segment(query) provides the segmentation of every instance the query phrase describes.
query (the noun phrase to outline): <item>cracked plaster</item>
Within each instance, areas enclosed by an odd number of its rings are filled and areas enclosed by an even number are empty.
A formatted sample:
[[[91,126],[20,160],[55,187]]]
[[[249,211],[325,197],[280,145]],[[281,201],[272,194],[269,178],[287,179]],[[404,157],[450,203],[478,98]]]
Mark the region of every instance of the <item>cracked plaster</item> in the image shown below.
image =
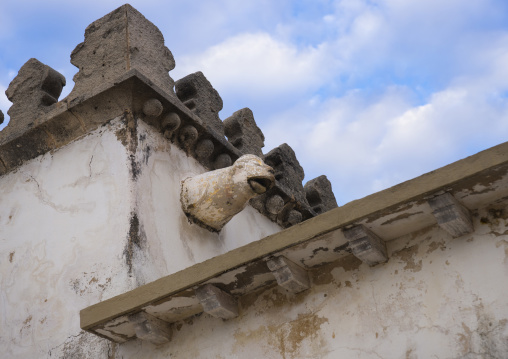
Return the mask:
[[[499,286],[500,273],[507,273],[508,255],[506,241],[494,234],[506,230],[507,220],[494,215],[491,207],[479,210],[474,222],[480,233],[454,239],[436,226],[401,237],[387,244],[392,258],[386,263],[374,268],[362,264],[346,270],[340,266],[331,269],[331,280],[322,282],[316,279],[321,275],[319,268],[312,273],[314,285],[310,290],[295,295],[273,285],[241,299],[240,317],[225,322],[204,314],[178,324],[171,344],[154,350],[151,345],[137,341],[119,345],[118,353],[129,359],[132,352],[143,353],[148,358],[174,357],[179,358],[344,358],[378,359],[405,358],[504,358],[508,352],[508,312],[505,301],[508,291],[505,286]],[[407,248],[413,248],[405,255],[394,255]],[[418,271],[412,268],[414,262],[422,266]]]
[[[0,346],[8,358],[115,358],[114,347],[103,339],[81,331],[79,327],[79,311],[83,308],[174,272],[280,230],[278,226],[251,208],[247,208],[230,222],[220,234],[209,232],[188,221],[180,206],[180,181],[187,176],[205,172],[204,167],[167,141],[163,136],[141,121],[122,117],[112,121],[74,142],[27,162],[17,170],[0,177],[0,304]],[[135,122],[135,131],[125,131]],[[139,222],[133,226],[133,212]],[[252,228],[247,236],[242,228]]]
[[[454,239],[430,222],[421,222],[419,214],[429,212],[425,201],[420,199],[411,213],[396,213],[390,218],[378,218],[386,226],[401,222],[419,230],[389,242],[390,261],[375,268],[368,267],[350,256],[311,271],[314,286],[301,294],[292,295],[273,285],[241,298],[240,317],[227,322],[202,314],[175,323],[176,333],[171,343],[157,348],[140,340],[117,345],[79,330],[77,325],[79,309],[245,244],[279,230],[277,226],[249,207],[229,223],[220,234],[210,233],[189,223],[180,213],[173,215],[181,177],[202,173],[205,169],[132,114],[109,122],[84,123],[79,116],[88,117],[91,109],[85,106],[74,114],[67,114],[47,125],[52,131],[69,122],[78,136],[88,128],[100,127],[68,145],[36,157],[32,152],[12,163],[0,179],[0,307],[5,308],[0,315],[0,346],[9,358],[44,357],[71,358],[224,358],[228,357],[313,358],[498,358],[507,356],[508,315],[506,301],[508,290],[502,285],[507,273],[508,259],[506,201],[492,183],[501,179],[494,176],[463,191],[465,205],[472,205],[476,197],[487,192],[497,204],[474,212],[475,233]],[[462,173],[451,167],[439,173],[448,180],[467,177],[466,167],[475,172],[476,165],[465,166],[462,162]],[[97,100],[109,114],[123,109],[122,100],[112,105]],[[439,178],[428,181],[422,175],[418,187],[433,189]],[[379,211],[399,202],[395,200],[375,202]],[[392,189],[394,198],[400,193],[407,195],[402,184]],[[313,257],[322,256],[326,251],[317,246]],[[126,15],[140,16],[127,6]],[[75,60],[84,47],[80,45],[74,53]],[[71,140],[63,136],[57,148]],[[161,71],[166,73],[174,65],[170,62]],[[58,114],[66,109],[54,108]]]

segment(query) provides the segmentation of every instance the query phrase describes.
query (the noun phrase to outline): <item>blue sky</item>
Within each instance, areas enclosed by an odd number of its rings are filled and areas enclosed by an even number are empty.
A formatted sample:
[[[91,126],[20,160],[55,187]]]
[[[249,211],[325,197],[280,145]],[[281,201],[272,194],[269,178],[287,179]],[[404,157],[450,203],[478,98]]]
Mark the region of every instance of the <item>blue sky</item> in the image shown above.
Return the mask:
[[[508,130],[508,3],[504,0],[317,0],[308,1],[270,0],[175,0],[169,1],[146,0],[129,2],[160,28],[176,61],[176,68],[169,73],[175,80],[200,69],[222,96],[225,105],[219,116],[224,120],[239,108],[250,107],[266,138],[264,153],[284,142],[292,146],[306,173],[305,181],[325,173],[330,179],[339,205],[391,186],[506,141]],[[0,6],[0,108],[5,115],[10,104],[3,93],[19,69],[29,58],[34,57],[62,73],[68,81],[61,99],[71,90],[77,69],[68,62],[71,51],[81,42],[87,25],[124,3],[118,1],[4,0]]]

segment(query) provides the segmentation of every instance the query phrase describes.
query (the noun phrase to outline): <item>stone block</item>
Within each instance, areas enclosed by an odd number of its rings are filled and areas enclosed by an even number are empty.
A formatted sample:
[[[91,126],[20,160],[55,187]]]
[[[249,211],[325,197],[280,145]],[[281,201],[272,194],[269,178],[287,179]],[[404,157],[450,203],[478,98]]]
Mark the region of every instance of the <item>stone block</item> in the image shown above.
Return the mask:
[[[290,146],[285,143],[275,148],[265,155],[265,163],[273,168],[276,181],[272,189],[264,195],[254,198],[249,202],[253,207],[283,227],[286,228],[317,215],[308,204],[302,181],[304,177],[304,172],[298,161],[294,152]]]
[[[147,341],[155,345],[160,345],[168,343],[171,339],[172,335],[172,329],[170,323],[164,321],[144,312],[139,312],[130,316],[129,317],[129,321],[133,323],[135,332],[137,338],[142,340]]]
[[[68,97],[69,100],[92,93],[95,89],[107,85],[113,85],[118,78],[128,71],[135,69],[144,75],[169,95],[174,95],[173,87],[175,83],[167,73],[175,67],[174,58],[170,51],[164,44],[164,39],[162,34],[156,26],[130,5],[126,4],[92,23],[86,28],[84,42],[80,43],[73,51],[71,55],[71,63],[80,69],[74,77],[75,86]]]
[[[436,219],[439,226],[455,238],[467,234],[472,233],[474,229],[470,211],[458,201],[450,193],[446,193],[427,200],[433,211],[433,214]]]
[[[291,194],[297,202],[299,202],[304,205],[308,205],[305,194],[302,182],[305,176],[303,168],[300,165],[292,148],[288,145],[284,143],[270,151],[269,153],[265,155],[265,163],[273,168],[275,173],[276,185],[282,188],[284,192]]]
[[[368,265],[373,266],[387,261],[388,259],[387,251],[385,242],[363,225],[358,225],[348,229],[343,229],[344,235],[349,242],[349,247],[354,255]]]
[[[245,108],[233,113],[233,115],[224,120],[224,125],[225,135],[227,136],[230,143],[244,154],[253,154],[262,158],[263,154],[261,148],[264,148],[264,135],[255,122],[252,111],[249,108]]]
[[[65,77],[53,69],[34,58],[32,58],[23,65],[16,76],[12,81],[6,91],[7,98],[13,103],[8,112],[10,119],[9,123],[0,135],[2,140],[15,137],[33,128],[36,124],[36,120],[47,111],[49,107],[57,102],[63,87],[66,83]]]
[[[212,130],[221,137],[224,137],[224,126],[218,114],[224,105],[220,96],[203,74],[201,71],[188,75],[176,82],[175,87],[177,96],[184,104],[188,108],[194,113]]]
[[[306,270],[300,266],[286,258],[280,255],[279,257],[273,258],[267,261],[268,267],[275,277],[279,286],[280,286],[291,292],[296,293],[302,292],[310,287],[310,281],[309,276]]]
[[[307,200],[312,209],[318,214],[323,213],[332,209],[338,207],[335,197],[333,193],[331,184],[325,175],[322,175],[309,181],[305,184],[304,188]]]

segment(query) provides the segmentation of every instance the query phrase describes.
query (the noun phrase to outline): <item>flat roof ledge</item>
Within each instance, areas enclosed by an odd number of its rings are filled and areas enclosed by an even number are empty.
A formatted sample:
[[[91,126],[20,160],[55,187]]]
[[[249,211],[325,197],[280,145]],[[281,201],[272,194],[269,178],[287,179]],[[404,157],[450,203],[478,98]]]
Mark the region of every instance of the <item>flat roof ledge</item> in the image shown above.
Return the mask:
[[[332,210],[275,234],[160,279],[115,297],[85,308],[80,312],[81,328],[116,342],[122,342],[137,338],[155,343],[170,341],[170,324],[202,312],[225,319],[232,318],[238,314],[237,299],[262,288],[278,284],[287,290],[297,292],[305,290],[313,284],[308,275],[309,270],[324,270],[324,265],[341,259],[351,253],[368,265],[375,265],[387,260],[385,242],[430,226],[438,225],[452,237],[459,237],[474,231],[471,219],[471,212],[508,198],[508,146],[507,142],[411,180]]]

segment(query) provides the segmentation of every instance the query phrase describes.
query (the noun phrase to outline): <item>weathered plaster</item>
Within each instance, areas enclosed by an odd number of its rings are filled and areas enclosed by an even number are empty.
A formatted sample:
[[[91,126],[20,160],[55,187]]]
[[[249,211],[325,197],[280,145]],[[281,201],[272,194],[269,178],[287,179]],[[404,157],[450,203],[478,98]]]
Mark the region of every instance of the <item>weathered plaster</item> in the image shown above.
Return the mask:
[[[272,191],[252,203],[266,218],[248,206],[216,235],[189,222],[180,208],[180,182],[186,177],[231,164],[245,149],[224,139],[217,114],[220,97],[209,83],[194,84],[206,92],[191,98],[173,93],[173,82],[167,73],[175,65],[158,29],[127,4],[87,27],[84,42],[72,53],[72,60],[80,69],[71,95],[57,103],[58,93],[51,91],[51,101],[44,100],[44,111],[28,111],[34,91],[21,91],[15,102],[27,117],[19,132],[0,132],[0,347],[5,357],[118,358],[224,358],[228,357],[335,358],[464,358],[507,357],[507,262],[508,142],[417,178],[314,217],[316,213],[336,206],[329,189],[328,182],[316,179],[313,186],[302,188],[303,171],[290,147],[283,144],[266,155],[276,168],[276,183]],[[472,213],[474,232],[454,239],[438,225],[428,200],[444,194],[452,195],[470,219]],[[240,300],[239,317],[226,321],[208,316],[194,292],[206,282]],[[387,245],[389,261],[372,268],[361,261],[343,232],[355,225]],[[310,273],[311,288],[295,295],[278,287],[266,261],[281,255],[301,266],[301,278]],[[173,322],[173,341],[156,347],[148,342],[152,337],[159,344],[169,340],[171,330],[160,330],[167,335],[141,330],[137,324],[152,323],[168,326],[162,320]],[[19,82],[36,77],[21,71]],[[79,319],[83,327],[99,335],[93,335],[78,329]],[[284,232],[267,217],[290,229]],[[124,344],[114,344],[98,336],[105,336]],[[214,94],[211,108],[206,96]],[[38,90],[41,80],[31,86]]]
[[[314,286],[310,290],[294,295],[274,286],[242,298],[240,316],[227,322],[204,314],[178,323],[171,343],[157,348],[140,340],[118,345],[117,356],[130,359],[142,354],[146,358],[174,357],[179,358],[371,358],[504,358],[508,352],[508,288],[501,284],[508,273],[508,256],[506,240],[497,234],[506,232],[508,221],[504,218],[496,217],[490,207],[479,210],[474,222],[479,233],[454,239],[436,226],[390,241],[388,247],[391,260],[372,269],[365,264],[348,270],[340,266],[331,269],[330,282],[319,282],[318,277],[327,269],[323,268],[312,271]]]
[[[112,301],[86,309],[82,314],[82,327],[89,329],[118,315],[132,311],[184,289],[221,276],[226,272],[272,255],[283,255],[293,261],[308,267],[312,267],[336,260],[348,252],[348,241],[343,235],[341,228],[347,228],[353,224],[362,225],[386,241],[423,229],[437,222],[426,199],[442,194],[446,190],[459,196],[463,202],[472,205],[486,205],[494,199],[493,193],[498,193],[497,201],[502,201],[508,190],[508,166],[506,162],[508,147],[508,142],[417,178],[330,211],[296,226],[231,251],[227,255],[216,258],[169,277],[165,277],[132,293],[128,293]],[[488,185],[494,190],[468,193],[468,189],[479,184]]]
[[[137,249],[133,269],[138,284],[144,284],[221,254],[279,231],[280,227],[248,206],[225,226],[220,233],[213,233],[189,221],[182,209],[180,200],[181,180],[203,173],[207,170],[195,160],[187,155],[143,122],[138,121],[138,145],[135,155],[139,173],[135,185],[137,215],[140,222],[140,245]]]
[[[130,206],[129,192],[130,188],[125,147],[117,141],[114,132],[122,125],[120,121],[116,121],[53,153],[49,153],[28,162],[23,167],[0,178],[0,277],[1,285],[0,306],[2,310],[0,320],[0,346],[4,356],[12,358],[49,357],[52,350],[62,349],[80,333],[78,312],[80,308],[120,293],[133,287],[127,275],[121,255],[127,231]],[[90,343],[98,340],[87,335]]]
[[[66,146],[29,161],[16,170],[0,177],[0,298],[0,346],[9,358],[46,357],[79,357],[99,358],[104,351],[112,351],[110,344],[82,332],[79,327],[79,310],[144,284],[278,231],[280,227],[249,207],[226,225],[220,234],[209,232],[189,222],[181,209],[180,198],[180,181],[188,176],[204,172],[205,168],[142,121],[125,114]]]
[[[213,346],[217,354],[228,356],[277,357],[273,338],[278,338],[278,352],[284,358],[336,355],[352,356],[356,350],[361,358],[369,354],[390,357],[388,348],[361,338],[372,328],[369,317],[381,315],[372,309],[383,306],[382,312],[390,313],[380,317],[389,324],[389,335],[383,332],[391,346],[410,354],[419,351],[426,357],[425,336],[412,347],[405,347],[418,333],[411,328],[424,328],[430,339],[442,334],[437,329],[457,326],[456,318],[464,315],[461,308],[448,308],[448,302],[464,301],[464,305],[474,306],[471,291],[479,298],[501,303],[491,315],[504,326],[504,292],[495,290],[495,286],[505,274],[504,251],[497,249],[505,240],[489,248],[484,237],[505,237],[504,209],[507,205],[506,193],[508,186],[507,167],[502,157],[495,158],[507,145],[502,145],[382,192],[354,202],[296,226],[205,261],[104,302],[84,309],[81,313],[81,326],[89,331],[100,330],[101,334],[135,339],[130,326],[120,329],[114,324],[117,317],[143,311],[172,323],[177,331],[185,327],[184,323],[207,323],[197,329],[198,337],[188,333],[182,341],[188,345],[188,340],[199,341],[198,350],[205,351],[221,337],[232,338],[238,331],[251,326],[256,333],[242,335],[242,345],[231,341]],[[427,199],[442,195],[445,191],[461,198],[453,202],[463,207],[474,221],[471,232],[454,238],[437,221]],[[196,297],[195,289],[207,283],[241,299],[240,317],[220,324],[214,319],[208,319]],[[311,289],[294,296],[274,287],[276,280],[266,261],[275,256],[282,255],[311,274]],[[351,247],[351,239],[344,235],[354,225],[387,247],[387,263],[374,266]],[[326,340],[314,331],[306,334],[293,328],[325,327],[332,325],[332,338],[339,332],[346,345],[329,347]],[[451,313],[446,323],[434,324],[422,308],[437,301]],[[278,300],[262,304],[262,312],[250,313],[258,304],[257,296],[266,297],[266,291],[275,293]],[[457,274],[461,275],[462,268],[476,263],[477,270],[468,272],[464,281],[469,287],[459,285]],[[251,336],[258,338],[254,342],[268,343],[268,347],[251,348],[246,342]],[[489,186],[493,191],[469,191],[473,183]],[[119,349],[137,345],[143,353],[149,344],[124,343]],[[450,249],[448,259],[427,259]],[[498,338],[490,338],[494,350],[505,351],[505,347],[497,348]],[[464,178],[449,178],[453,169],[463,174]],[[503,261],[495,261],[494,249],[503,254]],[[483,281],[484,288],[475,286],[485,274],[490,281]],[[478,248],[472,245],[466,250],[463,246],[476,240],[480,243]],[[455,347],[448,348],[456,357],[460,357],[460,350]],[[240,353],[223,354],[235,346]],[[327,288],[322,297],[313,295],[320,292],[321,288]],[[339,325],[348,328],[346,332],[334,328]],[[180,345],[170,344],[172,354]],[[330,225],[337,229],[322,234]],[[457,268],[451,267],[452,259],[457,261]],[[362,244],[359,252],[370,250]],[[489,231],[485,224],[498,227]],[[401,191],[394,199],[395,187]],[[448,335],[453,330],[445,329],[443,334]],[[338,273],[343,273],[344,277],[338,281]],[[394,275],[402,279],[394,283]],[[439,260],[444,266],[432,264]],[[331,223],[331,215],[338,219]],[[378,208],[383,202],[387,208]],[[338,315],[344,311],[350,316]],[[402,309],[396,310],[398,301]],[[340,289],[336,294],[333,285]],[[355,340],[348,338],[354,333]],[[350,288],[359,289],[350,293]],[[468,203],[469,209],[461,203]]]

